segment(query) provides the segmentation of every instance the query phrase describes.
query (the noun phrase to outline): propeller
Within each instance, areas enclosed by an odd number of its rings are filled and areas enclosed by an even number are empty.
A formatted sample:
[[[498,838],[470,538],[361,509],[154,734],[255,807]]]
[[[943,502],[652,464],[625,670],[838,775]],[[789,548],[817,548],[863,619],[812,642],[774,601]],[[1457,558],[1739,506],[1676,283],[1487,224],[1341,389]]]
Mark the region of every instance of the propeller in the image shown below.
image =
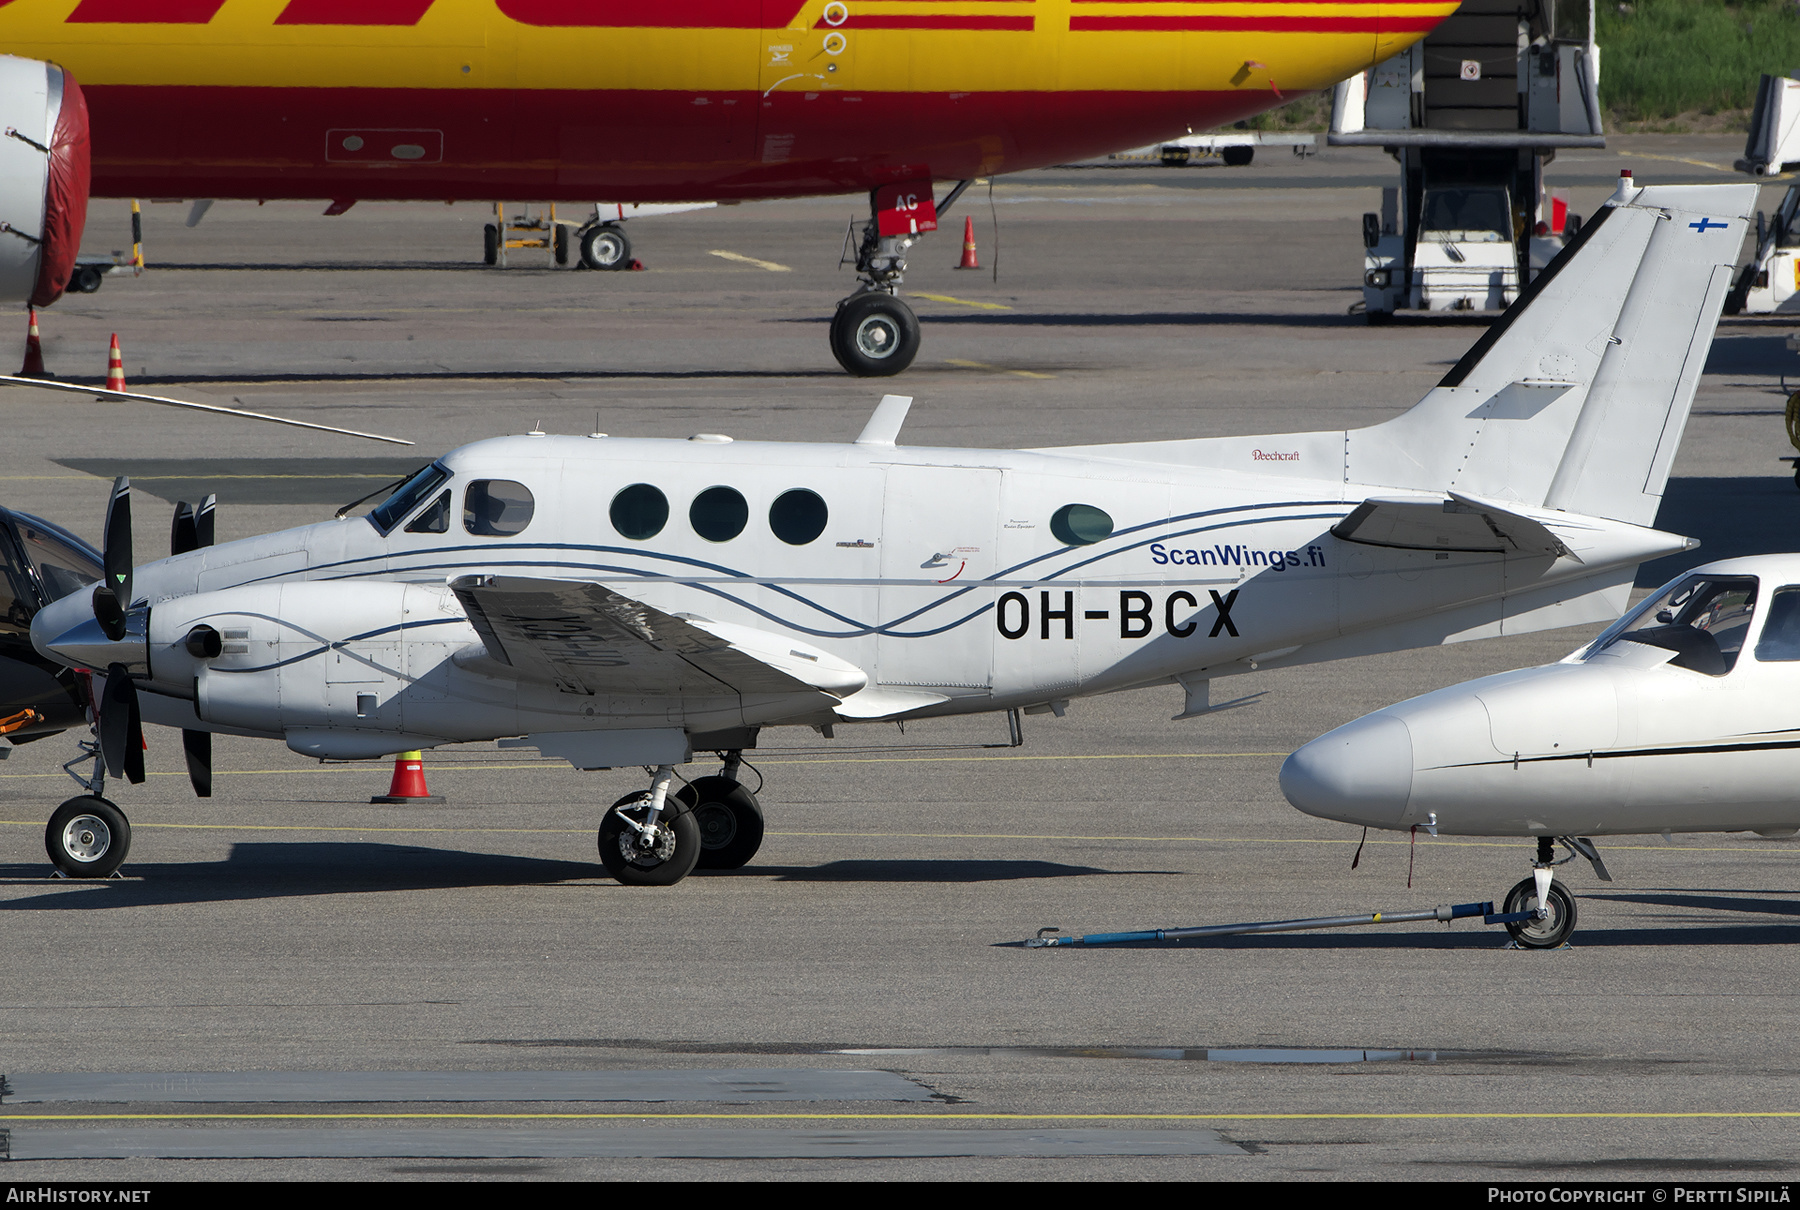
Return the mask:
[[[107,638],[114,642],[123,640],[127,630],[126,615],[131,603],[132,573],[132,555],[130,487],[127,476],[119,476],[115,481],[109,501],[105,520],[103,558],[103,578],[94,590],[92,600],[94,614]]]
[[[103,691],[99,722],[101,751],[109,774],[115,778],[123,777],[132,784],[141,784],[145,778],[143,753],[144,743],[136,686],[125,666],[115,663],[109,668]]]
[[[214,544],[216,496],[209,493],[197,507],[184,501],[177,503],[172,522],[170,546],[172,557]],[[203,798],[212,797],[211,732],[183,729],[182,734],[184,755],[190,782],[197,796]],[[215,641],[214,647],[204,651],[207,656],[217,656],[216,633],[208,632]],[[190,637],[190,650],[194,649],[194,640]]]
[[[217,496],[209,494],[199,505],[193,506],[184,501],[177,503],[171,527],[170,554],[174,556],[214,544],[214,518]]]

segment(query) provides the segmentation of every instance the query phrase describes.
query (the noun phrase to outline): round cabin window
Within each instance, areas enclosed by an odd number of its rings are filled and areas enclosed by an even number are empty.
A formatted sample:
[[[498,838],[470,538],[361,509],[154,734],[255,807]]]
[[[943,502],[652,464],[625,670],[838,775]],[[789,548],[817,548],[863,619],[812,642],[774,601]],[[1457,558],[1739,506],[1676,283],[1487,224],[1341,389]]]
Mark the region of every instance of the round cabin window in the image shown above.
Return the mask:
[[[629,486],[617,493],[610,507],[610,518],[615,530],[627,539],[642,541],[655,537],[666,525],[669,514],[669,504],[663,492],[652,485],[639,483]]]
[[[828,521],[828,507],[819,495],[809,489],[792,489],[779,496],[770,507],[769,521],[771,529],[780,540],[791,545],[805,545],[817,539],[822,533]]]
[[[733,539],[743,531],[748,519],[748,506],[742,494],[735,489],[723,486],[716,486],[707,489],[696,496],[690,508],[690,522],[695,532],[708,541],[723,542]]]

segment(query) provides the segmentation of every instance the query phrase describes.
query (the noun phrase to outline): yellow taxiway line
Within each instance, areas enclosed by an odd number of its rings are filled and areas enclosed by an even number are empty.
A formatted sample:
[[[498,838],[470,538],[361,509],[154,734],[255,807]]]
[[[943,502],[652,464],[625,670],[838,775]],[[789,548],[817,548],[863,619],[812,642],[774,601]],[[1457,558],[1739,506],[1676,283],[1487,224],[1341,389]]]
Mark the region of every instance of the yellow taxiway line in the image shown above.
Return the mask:
[[[909,292],[910,296],[937,302],[968,306],[973,308],[991,310],[1009,310],[1014,309],[1007,305],[989,302],[969,300],[945,295],[920,292]],[[978,363],[956,363],[951,364],[960,364],[973,365]]]
[[[726,250],[710,250],[709,254],[726,260],[749,265],[772,272],[791,272],[791,267],[774,262],[763,260]]]
[[[961,368],[976,369],[994,373],[1002,373],[1029,379],[1053,379],[1055,375],[1007,368],[965,359],[947,359],[947,364]]]

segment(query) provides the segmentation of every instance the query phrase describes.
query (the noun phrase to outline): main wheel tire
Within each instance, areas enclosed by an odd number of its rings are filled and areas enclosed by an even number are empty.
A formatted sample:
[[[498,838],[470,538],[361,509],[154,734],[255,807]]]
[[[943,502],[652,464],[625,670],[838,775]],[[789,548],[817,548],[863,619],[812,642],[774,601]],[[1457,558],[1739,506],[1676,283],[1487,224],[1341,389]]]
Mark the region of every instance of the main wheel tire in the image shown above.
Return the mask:
[[[1560,882],[1552,882],[1549,891],[1548,918],[1505,925],[1514,942],[1525,948],[1552,949],[1565,944],[1575,928],[1577,917],[1576,905],[1573,897]],[[1538,898],[1535,878],[1526,878],[1510,890],[1506,898],[1504,909],[1506,913],[1522,912],[1535,907]]]
[[[832,323],[831,344],[833,353],[846,371],[857,377],[890,376],[900,373],[912,363],[922,341],[917,317],[904,302],[884,292],[872,291],[855,295],[841,302]]]
[[[615,271],[627,268],[631,259],[631,247],[629,239],[620,227],[609,225],[601,225],[589,229],[582,235],[580,243],[580,255],[583,264],[590,269]]]
[[[484,264],[491,266],[496,265],[498,260],[499,236],[496,225],[487,223],[484,227],[483,245],[484,253]]]
[[[640,886],[667,886],[679,882],[693,870],[701,851],[700,830],[690,810],[675,796],[670,796],[658,818],[653,845],[648,851],[638,844],[639,832],[621,820],[622,811],[641,821],[647,812],[651,793],[642,791],[623,797],[608,810],[598,830],[599,858],[609,874],[622,884]]]
[[[60,871],[72,878],[104,878],[115,872],[128,855],[131,839],[130,825],[123,812],[108,800],[94,796],[80,796],[64,802],[53,814],[46,828],[45,840],[48,857]]]
[[[1252,162],[1254,155],[1254,146],[1227,146],[1221,149],[1221,158],[1226,166],[1245,166]]]
[[[758,851],[765,835],[764,817],[756,797],[738,782],[724,776],[710,776],[697,779],[683,788],[678,796],[696,823],[701,837],[701,849],[696,868],[722,870],[737,869],[746,864]]]

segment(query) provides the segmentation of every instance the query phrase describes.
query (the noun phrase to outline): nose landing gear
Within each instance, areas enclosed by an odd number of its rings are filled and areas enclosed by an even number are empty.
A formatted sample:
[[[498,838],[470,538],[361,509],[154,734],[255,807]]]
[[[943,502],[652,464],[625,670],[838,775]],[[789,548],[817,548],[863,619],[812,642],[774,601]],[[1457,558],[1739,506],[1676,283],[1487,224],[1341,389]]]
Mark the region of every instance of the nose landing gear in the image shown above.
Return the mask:
[[[1522,948],[1553,949],[1565,944],[1574,930],[1577,920],[1577,910],[1574,898],[1562,885],[1553,882],[1553,868],[1581,856],[1588,859],[1600,880],[1613,881],[1592,840],[1580,837],[1546,837],[1539,838],[1532,876],[1515,885],[1507,894],[1504,904],[1505,913],[1535,912],[1542,906],[1543,914],[1537,917],[1505,925],[1514,942]],[[1555,844],[1559,841],[1569,849],[1568,856],[1555,860]]]
[[[933,199],[930,180],[881,186],[871,193],[872,219],[846,233],[845,253],[839,264],[853,263],[861,284],[857,292],[840,301],[830,329],[830,348],[845,371],[857,377],[893,376],[912,364],[922,341],[916,314],[896,296],[906,268],[906,252],[923,233],[936,230],[939,214],[949,208],[971,182],[959,181],[940,206]],[[849,254],[851,241],[855,242],[854,259]]]

